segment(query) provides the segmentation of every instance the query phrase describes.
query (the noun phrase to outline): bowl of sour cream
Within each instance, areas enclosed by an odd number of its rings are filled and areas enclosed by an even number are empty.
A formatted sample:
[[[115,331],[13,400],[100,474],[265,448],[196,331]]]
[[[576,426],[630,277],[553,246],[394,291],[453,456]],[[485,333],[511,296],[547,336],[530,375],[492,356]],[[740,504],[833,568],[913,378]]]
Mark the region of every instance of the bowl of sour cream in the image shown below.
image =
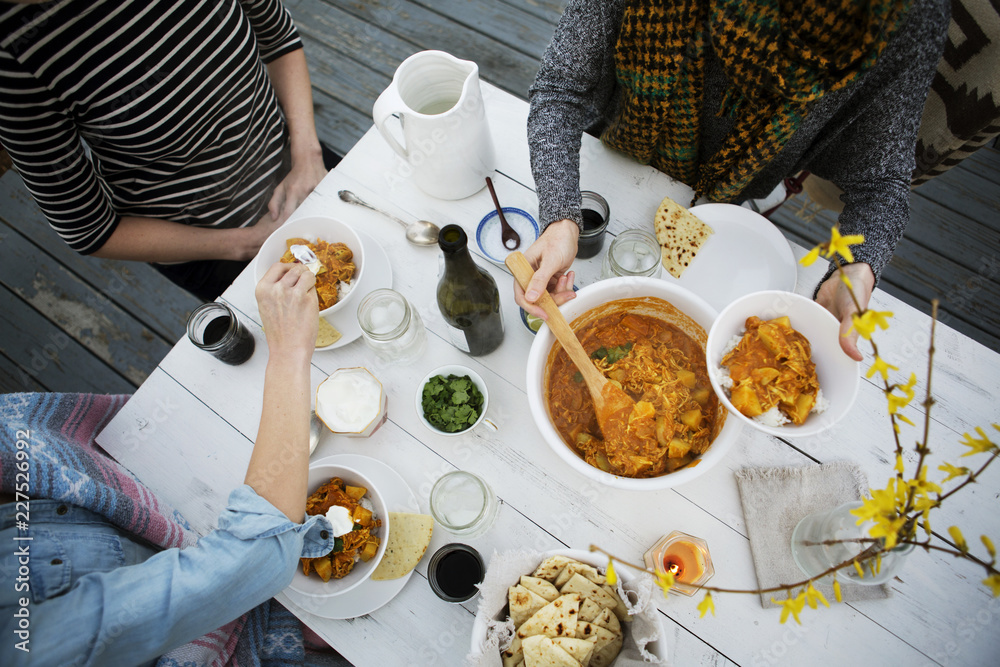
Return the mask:
[[[380,381],[364,367],[338,369],[318,386],[316,398],[316,415],[331,432],[351,437],[369,437],[386,421],[386,393]]]

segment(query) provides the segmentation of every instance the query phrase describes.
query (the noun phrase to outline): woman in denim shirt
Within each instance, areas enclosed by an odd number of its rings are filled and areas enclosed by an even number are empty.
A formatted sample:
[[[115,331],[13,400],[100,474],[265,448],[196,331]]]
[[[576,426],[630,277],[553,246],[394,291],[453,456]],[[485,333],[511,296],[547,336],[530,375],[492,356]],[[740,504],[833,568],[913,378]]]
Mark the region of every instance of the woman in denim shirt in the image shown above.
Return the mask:
[[[117,494],[125,484],[107,481],[115,474],[91,465],[83,475],[66,460],[74,458],[58,448],[59,433],[88,418],[83,409],[61,419],[66,428],[38,429],[39,419],[63,397],[56,395],[7,395],[0,409],[4,437],[0,445],[0,486],[10,502],[17,487],[18,463],[31,461],[30,529],[18,528],[14,501],[0,508],[0,637],[0,664],[12,665],[156,664],[196,664],[213,660],[259,663],[260,636],[254,643],[253,621],[266,632],[267,618],[250,614],[289,584],[300,556],[319,556],[333,549],[327,520],[320,516],[305,518],[309,450],[310,360],[317,332],[318,310],[314,276],[300,264],[275,264],[255,290],[268,345],[262,416],[244,485],[233,491],[216,530],[186,548],[157,549],[122,528],[121,514],[136,515],[148,508],[130,506],[127,489],[115,507],[97,512],[65,500],[87,496],[88,489],[99,488],[107,494]],[[51,478],[48,489],[78,486],[52,501],[57,494],[44,495],[46,475]],[[25,443],[30,456],[18,456],[17,440]],[[153,514],[143,520],[178,526]],[[155,507],[148,491],[129,479]],[[97,397],[90,406],[108,403],[109,397]],[[194,541],[175,534],[173,544]],[[17,630],[29,627],[24,644]]]

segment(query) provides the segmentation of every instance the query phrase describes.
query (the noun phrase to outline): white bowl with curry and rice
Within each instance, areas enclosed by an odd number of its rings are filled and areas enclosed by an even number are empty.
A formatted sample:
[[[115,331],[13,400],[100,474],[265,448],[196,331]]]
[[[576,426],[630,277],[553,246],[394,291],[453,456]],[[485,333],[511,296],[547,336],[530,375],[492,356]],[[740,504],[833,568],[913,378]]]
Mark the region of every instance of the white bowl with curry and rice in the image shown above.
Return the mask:
[[[694,479],[719,462],[739,435],[741,424],[729,415],[712,390],[704,353],[708,332],[717,314],[707,302],[682,287],[651,278],[615,278],[585,287],[560,309],[600,371],[654,416],[643,419],[629,445],[604,442],[587,387],[546,325],[541,328],[532,345],[527,362],[527,391],[532,416],[546,442],[566,463],[585,476],[613,487],[635,490],[669,489]]]
[[[382,495],[367,477],[354,468],[322,462],[309,466],[307,515],[322,514],[331,516],[328,512],[333,509],[331,526],[335,536],[344,530],[344,535],[336,538],[334,551],[321,557],[301,559],[289,587],[304,596],[316,599],[330,598],[344,594],[368,580],[385,554],[389,530],[389,514]]]
[[[354,293],[352,288],[359,284],[365,262],[362,242],[356,231],[348,225],[333,218],[322,216],[308,216],[287,222],[272,233],[261,246],[254,264],[254,288],[275,262],[295,262],[289,246],[295,244],[308,245],[324,268],[316,277],[316,288],[320,303],[320,317],[328,316],[343,308],[351,300]]]
[[[791,292],[765,291],[742,296],[724,309],[709,332],[707,354],[713,388],[727,409],[738,419],[765,433],[782,437],[800,437],[814,435],[831,427],[847,414],[856,398],[860,382],[859,363],[847,356],[840,346],[839,322],[829,311],[811,299]]]

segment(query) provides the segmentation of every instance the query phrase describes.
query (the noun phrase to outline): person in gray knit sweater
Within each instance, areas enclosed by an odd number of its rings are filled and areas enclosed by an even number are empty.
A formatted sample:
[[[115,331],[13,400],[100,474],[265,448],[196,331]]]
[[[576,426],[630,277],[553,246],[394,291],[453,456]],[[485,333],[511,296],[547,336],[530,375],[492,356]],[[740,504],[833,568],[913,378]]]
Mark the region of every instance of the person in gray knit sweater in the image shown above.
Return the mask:
[[[543,234],[525,253],[536,271],[526,293],[515,284],[515,301],[529,312],[543,316],[535,301],[546,286],[560,304],[574,296],[572,264],[582,223],[579,181],[581,135],[585,131],[599,134],[607,144],[692,186],[697,196],[736,203],[767,196],[786,177],[806,169],[842,188],[845,207],[839,219],[841,234],[864,234],[864,244],[853,247],[855,262],[846,267],[855,292],[864,307],[908,222],[910,177],[915,164],[915,141],[928,87],[941,55],[949,17],[948,0],[858,3],[847,0],[799,0],[794,3],[741,0],[570,0],[529,93],[528,137]],[[841,321],[841,334],[849,330],[854,306],[844,283],[828,272],[815,297]],[[840,338],[845,352],[860,361],[855,334]]]

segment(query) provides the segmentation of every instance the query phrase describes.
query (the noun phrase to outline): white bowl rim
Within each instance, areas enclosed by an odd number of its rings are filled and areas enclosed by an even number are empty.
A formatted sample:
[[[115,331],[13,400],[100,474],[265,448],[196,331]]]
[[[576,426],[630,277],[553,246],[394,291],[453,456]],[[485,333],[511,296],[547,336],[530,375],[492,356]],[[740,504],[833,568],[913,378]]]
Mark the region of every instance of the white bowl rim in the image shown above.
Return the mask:
[[[270,234],[261,245],[261,250],[274,238],[280,234],[284,239],[290,238],[289,230],[297,225],[318,221],[331,221],[345,227],[353,237],[354,244],[351,248],[353,254],[361,253],[362,262],[356,263],[356,271],[352,283],[352,289],[332,306],[319,312],[320,317],[332,314],[340,309],[342,305],[348,303],[355,291],[353,287],[359,283],[365,264],[363,253],[363,243],[359,234],[350,224],[333,216],[318,214],[312,214],[287,221]],[[259,249],[253,261],[254,279],[254,287],[260,282],[270,265],[266,267],[262,266],[261,253]],[[314,234],[303,234],[301,238],[305,238],[315,242]]]
[[[383,557],[387,546],[389,533],[389,523],[388,508],[382,499],[381,494],[367,476],[355,468],[339,464],[325,462],[321,460],[310,464],[309,471],[327,468],[343,471],[363,482],[373,505],[377,505],[374,497],[378,496],[378,502],[385,509],[384,516],[375,516],[383,522],[378,535],[380,542],[379,547],[374,558],[364,565],[364,569],[357,574],[361,575],[352,583],[334,592],[326,593],[319,593],[296,586],[296,576],[288,587],[302,595],[316,599],[327,599],[339,596],[352,590],[369,579],[372,573],[377,567]],[[322,586],[327,583],[310,577],[306,580],[311,584]],[[316,489],[310,485],[306,495],[313,493]],[[354,575],[358,568],[358,562],[355,567],[348,576]],[[340,474],[331,474],[325,481],[337,476],[344,477]],[[297,564],[296,575],[301,574],[301,566]]]
[[[418,384],[415,396],[415,411],[422,424],[433,433],[447,437],[461,436],[470,432],[484,421],[489,405],[489,394],[485,381],[475,370],[460,364],[446,364],[435,369],[426,374]],[[450,375],[468,375],[473,382],[483,395],[483,408],[476,422],[467,428],[460,431],[450,433],[439,430],[428,421],[423,414],[422,403],[422,392],[424,387],[430,379],[438,375]]]
[[[575,470],[596,481],[612,487],[626,490],[645,491],[672,488],[688,482],[706,472],[723,458],[739,437],[742,425],[738,421],[727,418],[723,427],[707,451],[697,459],[697,463],[671,473],[649,478],[631,478],[608,473],[592,466],[573,452],[560,436],[548,416],[541,390],[531,376],[531,369],[536,366],[543,368],[551,346],[558,343],[548,327],[540,328],[531,346],[526,367],[528,401],[536,426],[551,449]],[[689,290],[656,278],[612,278],[595,283],[579,290],[576,297],[559,308],[570,322],[601,304],[586,308],[574,303],[592,293],[613,289],[616,283],[660,291],[660,294],[644,294],[628,295],[637,297],[650,296],[669,301],[661,292],[665,291],[689,300],[702,317],[714,323],[716,310],[703,299]],[[695,314],[686,309],[677,308],[708,332],[710,327],[698,322]],[[571,316],[568,311],[575,311],[578,307],[581,311]]]
[[[549,557],[559,555],[568,557],[601,569],[606,568],[607,558],[601,554],[581,549],[564,548],[549,550],[541,553],[539,563]],[[470,651],[476,651],[484,640],[487,632],[486,620],[477,613],[471,634],[470,645]],[[659,658],[667,659],[665,630],[661,618],[657,612],[657,622],[659,626],[660,638],[647,645],[647,649]],[[631,581],[638,576],[627,567],[622,567],[614,569],[623,583]],[[495,612],[494,617],[502,611],[502,607]]]
[[[714,391],[727,410],[742,422],[760,431],[774,436],[788,438],[812,436],[831,428],[843,418],[854,404],[860,387],[860,362],[851,359],[841,352],[843,359],[837,363],[846,364],[849,360],[854,367],[853,380],[849,397],[845,395],[846,401],[840,414],[826,413],[812,414],[803,425],[788,424],[777,427],[766,426],[744,415],[732,404],[726,391],[719,385],[714,371],[718,364],[711,359],[710,352],[715,347],[714,342],[721,346],[726,341],[717,341],[721,335],[718,327],[729,319],[733,311],[745,308],[746,302],[769,297],[783,299],[812,310],[816,316],[826,321],[833,331],[839,332],[840,323],[832,313],[812,299],[794,292],[779,290],[766,290],[745,295],[729,304],[719,315],[709,332],[706,348],[707,361],[709,365],[709,377]],[[831,399],[824,394],[824,398]]]

